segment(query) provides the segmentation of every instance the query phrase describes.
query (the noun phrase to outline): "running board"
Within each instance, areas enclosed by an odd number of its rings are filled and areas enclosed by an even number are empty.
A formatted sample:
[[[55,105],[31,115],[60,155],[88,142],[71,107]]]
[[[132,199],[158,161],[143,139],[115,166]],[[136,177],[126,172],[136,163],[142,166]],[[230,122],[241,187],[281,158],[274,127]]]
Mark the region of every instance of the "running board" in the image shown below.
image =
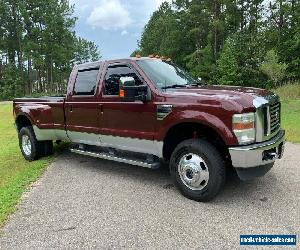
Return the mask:
[[[134,159],[132,159],[111,155],[107,153],[102,153],[93,152],[77,149],[71,148],[70,151],[74,153],[95,157],[107,160],[110,160],[118,162],[123,163],[134,165],[147,168],[156,169],[160,167],[160,163],[158,162],[148,163],[140,160]]]

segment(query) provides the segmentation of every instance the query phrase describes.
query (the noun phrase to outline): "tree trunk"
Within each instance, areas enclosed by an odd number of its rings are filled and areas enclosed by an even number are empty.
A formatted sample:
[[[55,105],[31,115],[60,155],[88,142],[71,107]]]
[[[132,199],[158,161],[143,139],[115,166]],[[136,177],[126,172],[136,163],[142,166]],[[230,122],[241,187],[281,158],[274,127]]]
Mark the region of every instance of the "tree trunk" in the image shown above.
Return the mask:
[[[282,36],[282,31],[284,23],[284,15],[283,11],[282,0],[279,0],[279,15],[278,30],[278,44],[280,44]]]
[[[295,26],[295,21],[296,17],[295,10],[295,0],[292,0],[291,5],[291,16],[292,14],[291,21],[291,27],[294,28]]]
[[[241,17],[240,28],[242,32],[244,29],[244,11],[245,13],[244,7],[244,3],[242,0],[241,5]]]
[[[220,51],[221,44],[220,43],[220,31],[218,26],[220,23],[221,8],[221,4],[220,4],[219,0],[214,0],[214,18],[215,22],[214,33],[214,58],[216,62],[217,60],[219,51]]]
[[[53,75],[53,59],[51,54],[50,65],[50,69],[51,83],[50,81],[51,85],[51,92],[54,93],[55,92],[54,89],[55,89]]]
[[[30,57],[28,59],[28,93],[31,94],[32,94],[32,61]]]

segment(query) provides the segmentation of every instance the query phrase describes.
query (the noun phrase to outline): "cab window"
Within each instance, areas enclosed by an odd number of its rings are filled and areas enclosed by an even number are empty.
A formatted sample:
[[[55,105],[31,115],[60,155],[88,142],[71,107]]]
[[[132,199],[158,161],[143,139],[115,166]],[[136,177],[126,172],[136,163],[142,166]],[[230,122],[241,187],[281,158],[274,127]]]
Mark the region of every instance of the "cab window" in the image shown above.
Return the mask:
[[[112,65],[108,67],[105,79],[104,94],[105,95],[119,95],[120,76],[121,77],[133,77],[135,80],[135,84],[138,85],[142,85],[143,83],[140,78],[132,68],[131,68],[127,65]]]
[[[74,94],[72,95],[93,95],[95,94],[97,77],[99,69],[100,68],[91,68],[93,69],[79,70],[78,72],[75,83],[74,90]]]

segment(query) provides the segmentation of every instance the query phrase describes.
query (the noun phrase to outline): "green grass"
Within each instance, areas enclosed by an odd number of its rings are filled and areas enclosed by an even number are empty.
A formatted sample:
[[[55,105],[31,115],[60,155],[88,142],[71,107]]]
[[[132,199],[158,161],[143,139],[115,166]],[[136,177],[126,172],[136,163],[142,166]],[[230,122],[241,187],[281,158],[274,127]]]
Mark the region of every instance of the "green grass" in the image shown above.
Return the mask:
[[[0,105],[0,226],[3,225],[8,216],[14,211],[19,200],[22,194],[30,184],[38,178],[49,164],[53,158],[53,156],[41,159],[37,161],[31,162],[26,161],[21,154],[18,144],[18,140],[16,131],[13,126],[12,105],[10,104]]]
[[[281,97],[282,105],[282,126],[286,131],[286,136],[288,141],[296,143],[300,143],[300,83],[296,83],[292,84],[288,84],[278,88],[274,90],[273,91]]]
[[[300,99],[300,83],[295,83],[293,84],[288,84],[273,90],[272,91],[279,95],[280,95],[281,99],[284,100],[289,100]]]
[[[300,99],[295,99],[297,100],[282,100],[282,126],[286,131],[286,137],[288,141],[296,143],[300,143]]]

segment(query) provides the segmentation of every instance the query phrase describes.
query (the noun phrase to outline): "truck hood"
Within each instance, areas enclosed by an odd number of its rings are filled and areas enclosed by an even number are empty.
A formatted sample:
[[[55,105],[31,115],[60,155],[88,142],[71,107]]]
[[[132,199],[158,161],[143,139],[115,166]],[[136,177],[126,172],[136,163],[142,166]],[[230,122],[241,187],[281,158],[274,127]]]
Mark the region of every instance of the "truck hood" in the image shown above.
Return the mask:
[[[226,106],[230,105],[236,106],[237,110],[254,109],[253,100],[259,97],[262,98],[272,95],[270,91],[258,88],[247,87],[235,86],[211,85],[209,86],[203,86],[192,88],[182,88],[170,89],[166,92],[172,96],[179,96],[184,97],[185,102],[196,102],[199,104],[205,104],[221,106]],[[178,100],[183,99],[181,98],[177,98]]]

